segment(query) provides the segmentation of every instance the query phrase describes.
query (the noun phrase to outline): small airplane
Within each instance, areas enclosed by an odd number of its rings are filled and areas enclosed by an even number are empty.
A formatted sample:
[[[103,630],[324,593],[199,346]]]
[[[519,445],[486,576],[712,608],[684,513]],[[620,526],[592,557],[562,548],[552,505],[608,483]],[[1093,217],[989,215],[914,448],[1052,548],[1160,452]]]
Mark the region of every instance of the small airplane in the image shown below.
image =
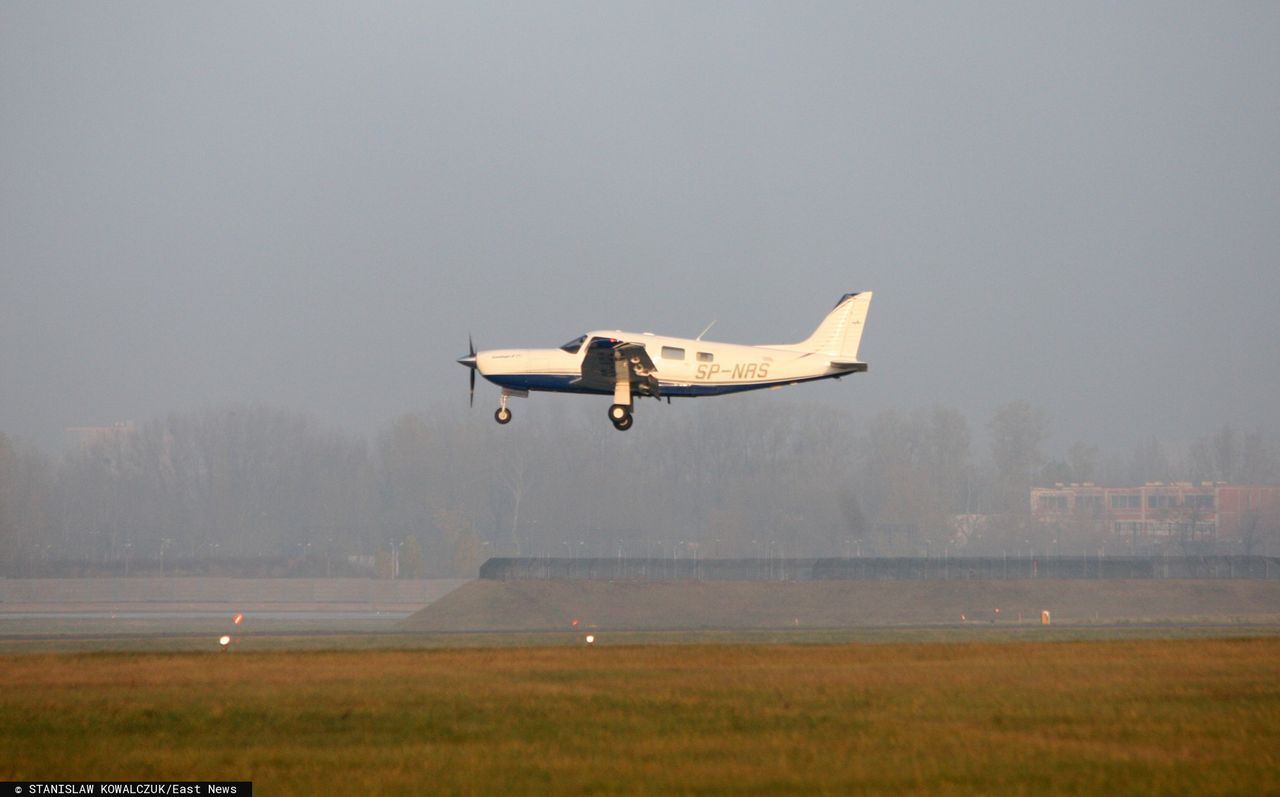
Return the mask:
[[[857,358],[872,291],[845,294],[809,337],[799,343],[755,346],[702,341],[710,325],[695,339],[616,331],[595,331],[584,334],[555,349],[508,349],[477,352],[469,340],[469,354],[456,361],[470,369],[471,402],[474,406],[476,372],[502,389],[496,422],[507,425],[513,417],[507,403],[511,396],[526,397],[532,391],[613,395],[608,417],[619,431],[632,427],[635,396],[659,398],[715,396],[839,377],[868,370],[868,365]]]

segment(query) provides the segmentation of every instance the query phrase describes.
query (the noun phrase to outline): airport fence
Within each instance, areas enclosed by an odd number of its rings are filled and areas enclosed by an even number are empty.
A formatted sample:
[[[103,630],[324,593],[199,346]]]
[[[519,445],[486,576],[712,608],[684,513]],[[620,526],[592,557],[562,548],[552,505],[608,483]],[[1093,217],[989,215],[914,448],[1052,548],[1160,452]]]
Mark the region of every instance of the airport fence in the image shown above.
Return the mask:
[[[490,558],[480,567],[479,578],[489,580],[635,580],[676,581],[707,580],[772,581],[863,580],[968,580],[1083,579],[1280,579],[1280,558],[1257,556],[1196,556],[1170,557],[1110,556],[1004,556],[996,557],[946,557],[774,558],[728,559],[684,558]]]

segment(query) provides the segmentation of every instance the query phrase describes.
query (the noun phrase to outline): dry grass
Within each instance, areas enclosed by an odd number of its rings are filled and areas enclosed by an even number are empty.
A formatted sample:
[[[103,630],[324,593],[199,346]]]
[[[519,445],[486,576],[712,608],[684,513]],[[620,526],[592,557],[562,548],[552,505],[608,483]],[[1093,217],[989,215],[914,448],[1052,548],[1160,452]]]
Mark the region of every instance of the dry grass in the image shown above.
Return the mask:
[[[500,794],[1259,794],[1280,792],[1280,639],[798,646],[739,645],[200,654],[36,654],[0,658],[0,779],[74,778],[111,779],[190,778],[252,779],[261,793]]]

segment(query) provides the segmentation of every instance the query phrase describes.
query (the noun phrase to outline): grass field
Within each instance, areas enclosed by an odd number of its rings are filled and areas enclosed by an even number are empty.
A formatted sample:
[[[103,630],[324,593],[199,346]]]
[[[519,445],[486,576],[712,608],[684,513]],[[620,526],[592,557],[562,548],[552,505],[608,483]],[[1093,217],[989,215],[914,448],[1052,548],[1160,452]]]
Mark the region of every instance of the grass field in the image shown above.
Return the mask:
[[[259,794],[917,794],[1280,794],[1280,637],[1234,639],[852,644],[690,644],[337,651],[234,651],[230,653],[34,653],[0,656],[0,779],[252,779]]]

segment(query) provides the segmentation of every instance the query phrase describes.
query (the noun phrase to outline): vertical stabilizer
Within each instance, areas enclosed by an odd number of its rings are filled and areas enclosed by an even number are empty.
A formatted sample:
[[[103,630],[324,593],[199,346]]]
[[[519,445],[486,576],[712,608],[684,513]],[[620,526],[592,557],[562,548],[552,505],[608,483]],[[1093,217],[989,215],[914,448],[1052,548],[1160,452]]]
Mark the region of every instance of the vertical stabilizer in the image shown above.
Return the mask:
[[[827,355],[836,361],[853,363],[858,361],[858,351],[872,295],[871,290],[844,295],[836,306],[823,320],[814,332],[805,340],[788,348],[803,350]]]

